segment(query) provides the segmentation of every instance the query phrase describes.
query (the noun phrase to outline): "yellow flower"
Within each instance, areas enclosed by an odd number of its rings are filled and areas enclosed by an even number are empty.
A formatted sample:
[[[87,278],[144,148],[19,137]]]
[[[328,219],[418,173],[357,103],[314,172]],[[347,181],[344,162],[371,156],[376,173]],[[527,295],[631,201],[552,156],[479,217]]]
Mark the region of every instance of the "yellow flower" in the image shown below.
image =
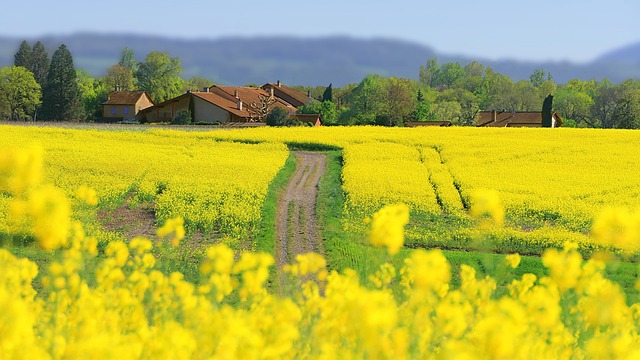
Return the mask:
[[[185,237],[184,220],[180,217],[175,217],[177,218],[168,219],[162,227],[157,230],[157,236],[162,239],[172,233],[174,234],[171,240],[172,246],[177,247],[180,241]]]
[[[40,147],[33,147],[22,150],[20,149],[6,149],[0,150],[0,191],[7,191],[15,195],[20,195],[27,189],[40,183],[42,176],[42,157],[43,152]]]
[[[487,189],[477,189],[471,193],[471,202],[470,215],[478,219],[487,218],[491,220],[495,224],[500,226],[503,225],[505,213],[504,208],[496,191]]]
[[[77,190],[75,195],[77,199],[83,201],[87,204],[92,206],[96,206],[98,203],[98,198],[95,190],[85,185],[81,185]]]
[[[393,255],[397,253],[403,245],[404,239],[404,227],[409,221],[409,207],[404,204],[399,204],[395,205],[389,205],[384,207],[373,215],[373,219],[371,225],[371,229],[369,237],[370,243],[379,247],[385,246],[390,254]]]
[[[513,268],[517,268],[519,266],[521,259],[520,255],[516,253],[517,254],[511,254],[506,256],[505,259],[506,263]]]
[[[634,252],[640,248],[640,210],[633,212],[626,208],[620,208],[608,207],[601,210],[594,220],[591,231],[592,235],[598,243],[619,248],[628,253]]]

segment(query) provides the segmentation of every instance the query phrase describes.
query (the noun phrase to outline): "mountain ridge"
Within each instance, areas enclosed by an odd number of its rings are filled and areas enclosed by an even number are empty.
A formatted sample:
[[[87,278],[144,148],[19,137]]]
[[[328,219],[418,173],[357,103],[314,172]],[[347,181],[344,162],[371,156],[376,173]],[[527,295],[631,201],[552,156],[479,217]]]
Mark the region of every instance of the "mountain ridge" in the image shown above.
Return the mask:
[[[308,38],[283,36],[239,37],[226,37],[215,39],[187,39],[145,35],[86,33],[26,38],[32,44],[40,39],[51,54],[61,43],[65,43],[73,54],[76,67],[85,69],[94,76],[103,76],[107,68],[117,62],[124,47],[133,49],[138,61],[142,61],[149,51],[165,51],[180,58],[184,70],[183,77],[200,76],[205,77],[217,83],[239,85],[253,83],[259,84],[280,80],[287,84],[312,86],[333,84],[340,87],[350,83],[357,83],[368,74],[418,79],[419,67],[432,57],[437,57],[440,64],[447,62],[458,62],[465,64],[475,60],[517,81],[527,79],[534,70],[541,68],[551,73],[557,83],[564,83],[571,79],[589,80],[606,78],[616,83],[631,78],[640,78],[640,53],[636,61],[621,62],[608,56],[616,50],[606,54],[587,64],[576,64],[565,61],[557,62],[523,62],[512,60],[489,60],[471,56],[442,54],[430,47],[402,40],[380,38],[366,39],[338,36]],[[0,66],[10,65],[22,39],[11,37],[0,37]]]

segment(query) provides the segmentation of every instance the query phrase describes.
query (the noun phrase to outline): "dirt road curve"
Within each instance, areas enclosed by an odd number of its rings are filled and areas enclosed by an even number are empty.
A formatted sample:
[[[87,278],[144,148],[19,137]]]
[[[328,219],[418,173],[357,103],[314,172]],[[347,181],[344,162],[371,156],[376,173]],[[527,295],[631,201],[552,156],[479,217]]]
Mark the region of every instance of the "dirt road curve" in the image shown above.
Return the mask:
[[[319,180],[326,168],[326,158],[324,154],[309,152],[294,152],[297,162],[297,168],[278,202],[276,225],[275,258],[278,267],[292,262],[296,255],[313,251],[323,254],[325,250],[317,228],[316,213],[317,187]]]

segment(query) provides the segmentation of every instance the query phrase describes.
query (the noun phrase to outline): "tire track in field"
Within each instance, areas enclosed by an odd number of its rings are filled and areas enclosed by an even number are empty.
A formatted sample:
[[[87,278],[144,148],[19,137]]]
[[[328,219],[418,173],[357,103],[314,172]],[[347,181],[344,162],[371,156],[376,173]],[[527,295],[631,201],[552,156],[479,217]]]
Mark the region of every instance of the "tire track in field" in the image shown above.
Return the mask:
[[[287,264],[292,263],[296,255],[311,252],[324,253],[324,246],[321,240],[316,219],[316,206],[319,180],[326,170],[326,155],[320,153],[297,151],[292,153],[296,156],[297,168],[286,188],[279,198],[277,207],[276,232],[274,251],[274,256],[278,269]]]

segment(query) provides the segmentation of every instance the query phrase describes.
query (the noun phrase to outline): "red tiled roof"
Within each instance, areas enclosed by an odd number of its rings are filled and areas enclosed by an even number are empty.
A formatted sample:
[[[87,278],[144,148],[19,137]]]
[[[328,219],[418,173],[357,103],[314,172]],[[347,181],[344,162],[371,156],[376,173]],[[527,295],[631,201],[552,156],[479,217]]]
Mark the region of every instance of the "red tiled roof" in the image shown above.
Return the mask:
[[[231,101],[236,102],[236,95],[246,106],[250,106],[253,104],[260,105],[261,101],[261,97],[269,97],[270,93],[264,89],[249,87],[227,86],[220,86],[214,85],[208,89],[209,91]],[[284,100],[277,97],[274,97],[276,101],[273,106],[282,108],[290,112],[295,112],[296,108]]]
[[[147,96],[153,104],[153,100],[143,91],[112,91],[108,96],[108,100],[102,104],[107,105],[135,105],[139,101],[142,96]]]
[[[246,104],[243,104],[243,110],[238,110],[238,106],[237,101],[226,98],[215,93],[209,92],[191,92],[192,95],[204,100],[217,106],[231,113],[240,117],[246,118],[250,118],[250,113],[246,109]]]
[[[297,101],[301,104],[307,104],[309,101],[307,94],[305,94],[292,88],[286,86],[281,83],[276,84],[268,83],[264,85],[263,84],[262,89],[268,90],[268,88],[273,87],[275,91],[280,91],[289,97]]]
[[[517,127],[519,126],[524,127],[531,127],[542,126],[542,112],[495,112],[495,122],[493,118],[494,112],[492,111],[484,111],[477,114],[477,127]],[[553,115],[556,119],[557,123],[556,127],[561,125],[561,119],[557,113],[553,113]]]
[[[443,127],[452,126],[452,122],[450,121],[415,121],[413,122],[405,122],[404,125],[406,127],[414,127],[433,126],[438,126]]]

